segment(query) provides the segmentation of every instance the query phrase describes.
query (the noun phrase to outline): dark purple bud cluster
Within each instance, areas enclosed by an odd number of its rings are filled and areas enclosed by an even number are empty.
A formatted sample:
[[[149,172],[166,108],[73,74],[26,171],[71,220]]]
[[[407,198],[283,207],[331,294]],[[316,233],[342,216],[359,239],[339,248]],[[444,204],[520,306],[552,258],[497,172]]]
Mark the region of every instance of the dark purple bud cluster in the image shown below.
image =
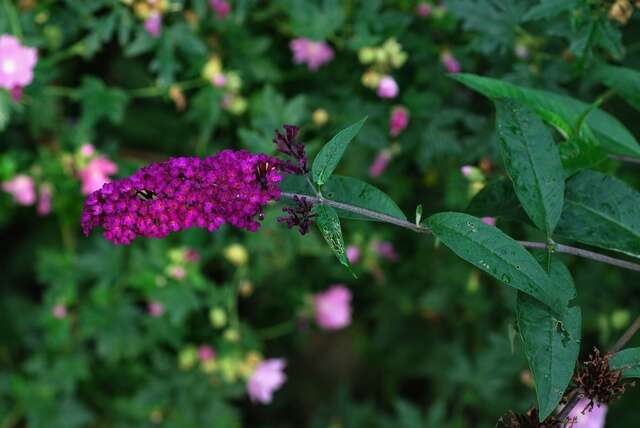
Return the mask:
[[[275,136],[273,140],[277,147],[278,151],[292,158],[292,160],[285,161],[283,165],[283,170],[290,173],[297,174],[307,174],[309,171],[307,157],[304,144],[296,141],[297,136],[299,132],[299,127],[292,125],[283,125],[284,130],[284,134],[277,130],[275,130]]]
[[[86,199],[81,220],[82,228],[86,236],[94,227],[103,226],[105,238],[117,244],[128,244],[138,236],[157,238],[162,238],[173,232],[192,227],[206,228],[212,232],[225,223],[254,232],[259,228],[264,206],[270,201],[279,199],[282,161],[264,154],[252,154],[246,151],[225,150],[215,155],[204,159],[192,157],[173,158],[167,161],[150,165],[139,170],[130,177],[105,184],[101,189],[90,194]]]
[[[293,207],[286,207],[282,210],[289,215],[277,218],[278,222],[286,222],[288,227],[288,228],[299,227],[300,233],[303,235],[307,233],[311,225],[316,214],[312,212],[313,204],[309,202],[306,198],[294,196],[294,201],[296,205]]]

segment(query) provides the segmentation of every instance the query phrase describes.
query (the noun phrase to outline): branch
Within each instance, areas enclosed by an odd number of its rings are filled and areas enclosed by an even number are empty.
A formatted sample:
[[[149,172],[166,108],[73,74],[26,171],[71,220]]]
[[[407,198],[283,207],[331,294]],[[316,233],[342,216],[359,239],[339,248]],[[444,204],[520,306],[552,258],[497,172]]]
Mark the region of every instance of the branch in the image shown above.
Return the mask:
[[[628,156],[614,155],[607,156],[611,159],[617,160],[623,162],[633,163],[636,164],[640,164],[640,159],[638,158]]]

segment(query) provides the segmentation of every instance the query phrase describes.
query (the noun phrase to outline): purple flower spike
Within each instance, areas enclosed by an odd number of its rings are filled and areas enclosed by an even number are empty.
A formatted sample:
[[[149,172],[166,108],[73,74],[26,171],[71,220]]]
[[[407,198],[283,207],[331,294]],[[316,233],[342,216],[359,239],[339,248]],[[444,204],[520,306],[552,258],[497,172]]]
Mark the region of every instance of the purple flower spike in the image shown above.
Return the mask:
[[[303,197],[301,198],[295,196],[294,201],[296,205],[295,207],[286,207],[281,210],[289,215],[277,219],[278,222],[286,222],[289,229],[293,227],[298,226],[301,234],[303,235],[307,233],[311,225],[316,214],[312,213],[313,204]]]
[[[275,130],[275,136],[273,141],[276,145],[279,152],[291,157],[295,161],[287,161],[283,166],[284,171],[295,174],[307,174],[309,171],[307,158],[304,143],[295,142],[300,129],[294,125],[283,125],[284,130],[284,134],[277,130]]]
[[[278,159],[262,154],[252,154],[246,151],[225,150],[213,156],[203,159],[192,157],[173,158],[167,161],[150,165],[139,170],[131,177],[107,183],[86,198],[81,220],[81,226],[86,236],[94,227],[103,226],[105,238],[117,244],[128,244],[139,236],[161,239],[170,233],[193,227],[206,228],[212,232],[225,223],[251,231],[259,229],[263,208],[267,203],[280,198],[281,163]]]

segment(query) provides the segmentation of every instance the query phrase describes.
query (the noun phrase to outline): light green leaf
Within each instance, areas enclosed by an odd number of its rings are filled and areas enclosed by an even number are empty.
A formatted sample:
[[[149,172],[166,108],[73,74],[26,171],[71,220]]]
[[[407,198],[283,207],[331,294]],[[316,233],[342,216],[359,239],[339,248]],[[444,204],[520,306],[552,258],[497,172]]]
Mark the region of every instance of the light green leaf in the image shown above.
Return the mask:
[[[583,171],[570,179],[566,185],[565,206],[556,230],[557,234],[579,242],[640,257],[640,193],[616,178],[593,171]]]
[[[595,78],[599,80],[625,99],[628,103],[636,109],[640,111],[640,72],[629,68],[601,64],[595,68],[594,74]]]
[[[580,349],[581,315],[580,307],[571,307],[563,316],[558,316],[551,312],[548,307],[524,293],[518,293],[517,306],[517,315],[519,330],[531,371],[535,381],[540,422],[550,415],[557,406],[572,377]],[[570,299],[575,296],[575,287],[569,270],[558,259],[552,259],[549,274],[553,282],[563,294],[565,298]]]
[[[523,103],[533,110],[546,122],[554,126],[567,137],[573,134],[576,123],[583,112],[590,108],[590,104],[585,103],[576,99],[546,91],[521,87],[495,79],[469,74],[460,73],[449,75],[453,78],[486,96],[493,99],[502,98],[508,98]],[[584,125],[588,126],[594,133],[586,138],[595,138],[595,143],[601,145],[607,152],[622,155],[640,156],[640,146],[631,133],[614,117],[602,110],[596,108],[585,118]]]
[[[513,183],[515,191],[523,207],[536,226],[550,236],[558,221],[562,211],[564,190],[564,175],[558,150],[549,131],[535,113],[523,105],[510,100],[498,100],[495,102],[497,111],[497,128],[502,155],[506,170]]]
[[[11,99],[9,94],[7,91],[1,90],[0,93],[0,131],[2,131],[6,128],[9,123],[11,115]]]
[[[607,153],[602,148],[593,134],[591,129],[587,127],[582,127],[581,136],[574,136],[558,145],[563,167],[565,171],[565,176],[569,177],[582,170],[593,167],[608,159]]]
[[[317,215],[316,222],[321,233],[339,261],[350,270],[350,264],[347,258],[344,244],[340,222],[336,211],[331,207],[324,205],[315,205],[314,210]]]
[[[541,3],[533,7],[524,15],[523,20],[525,21],[529,21],[553,17],[569,10],[573,10],[576,6],[578,0],[542,0]]]
[[[562,314],[566,311],[568,300],[553,282],[532,255],[514,240],[495,227],[486,225],[478,218],[463,213],[445,212],[433,215],[427,219],[427,224],[431,229],[435,236],[460,257],[509,286],[519,290],[537,299],[548,306],[558,315]]]
[[[352,125],[342,130],[337,134],[323,147],[314,160],[312,167],[312,175],[314,182],[320,185],[325,184],[328,179],[336,168],[346,149],[349,144],[358,133],[368,117],[364,118]]]
[[[609,360],[609,365],[611,369],[618,370],[622,370],[624,378],[640,378],[640,347],[636,348],[630,348],[622,350],[614,354]]]
[[[119,89],[111,88],[107,87],[101,80],[91,77],[85,77],[82,81],[82,85],[74,96],[81,103],[81,117],[79,123],[80,127],[85,130],[90,131],[101,119],[106,118],[112,123],[117,124],[122,121],[128,98],[125,92]]]

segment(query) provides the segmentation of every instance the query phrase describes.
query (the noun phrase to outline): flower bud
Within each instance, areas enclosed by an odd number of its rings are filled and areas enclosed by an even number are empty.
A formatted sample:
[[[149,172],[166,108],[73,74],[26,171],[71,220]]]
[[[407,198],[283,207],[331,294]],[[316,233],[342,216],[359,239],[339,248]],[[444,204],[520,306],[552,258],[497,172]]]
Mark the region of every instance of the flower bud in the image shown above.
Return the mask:
[[[179,354],[178,359],[179,367],[183,370],[188,370],[192,368],[198,360],[198,353],[197,349],[193,346],[188,346],[182,350]]]
[[[245,247],[240,244],[231,244],[224,249],[224,256],[227,260],[233,264],[238,267],[245,265],[247,262],[249,257]]]
[[[329,116],[328,112],[324,109],[320,108],[314,111],[312,115],[312,119],[314,124],[319,127],[322,126],[328,122]]]
[[[214,328],[221,328],[225,326],[227,322],[227,315],[224,309],[217,307],[211,309],[209,312],[209,318],[211,323]]]
[[[376,54],[374,49],[370,47],[365,47],[361,49],[360,49],[358,53],[358,55],[359,59],[362,64],[367,64],[372,63],[375,59]]]

